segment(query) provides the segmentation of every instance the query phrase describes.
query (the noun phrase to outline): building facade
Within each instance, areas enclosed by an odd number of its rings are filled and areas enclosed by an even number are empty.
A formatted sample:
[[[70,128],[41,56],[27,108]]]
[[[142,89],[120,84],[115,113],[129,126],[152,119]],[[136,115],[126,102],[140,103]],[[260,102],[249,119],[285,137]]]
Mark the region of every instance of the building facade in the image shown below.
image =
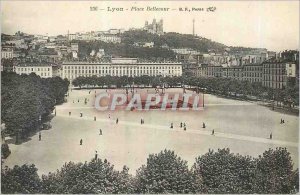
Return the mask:
[[[195,75],[199,77],[222,77],[223,69],[223,67],[221,66],[213,66],[206,64],[201,64],[196,70],[196,71]]]
[[[262,82],[263,74],[263,68],[262,64],[247,64],[243,66],[243,80],[244,80],[248,81],[252,83],[257,82],[261,83]]]
[[[13,67],[13,71],[18,74],[25,74],[30,75],[28,74],[34,73],[42,78],[50,78],[58,75],[53,74],[53,72],[57,71],[57,66],[56,64],[46,63],[45,62],[39,63],[35,63],[29,62],[31,63],[22,63],[17,65]]]
[[[229,78],[239,80],[243,80],[243,68],[242,66],[239,66],[235,67],[223,67],[222,69],[222,73],[223,71],[222,77],[227,78]]]
[[[273,59],[275,60],[270,60],[264,63],[263,64],[263,80],[262,84],[263,86],[275,89],[281,89],[285,87],[287,83],[287,69],[286,71],[287,64],[279,60]]]
[[[1,47],[1,59],[10,59],[14,57],[14,51],[12,47]]]
[[[104,76],[108,75],[113,76],[127,76],[131,77],[147,75],[150,76],[182,76],[182,67],[181,63],[142,63],[138,62],[136,58],[113,58],[110,63],[100,63],[78,62],[63,62],[62,67],[61,74],[62,78],[66,78],[71,81],[76,78],[80,76],[86,77],[97,76]]]

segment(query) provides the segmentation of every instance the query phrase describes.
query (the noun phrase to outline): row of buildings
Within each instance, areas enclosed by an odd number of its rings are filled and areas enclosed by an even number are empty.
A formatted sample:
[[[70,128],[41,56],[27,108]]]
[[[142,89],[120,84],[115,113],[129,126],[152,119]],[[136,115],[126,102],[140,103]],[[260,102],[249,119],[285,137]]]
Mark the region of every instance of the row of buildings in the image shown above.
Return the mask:
[[[55,76],[59,76],[67,79],[71,81],[80,76],[86,77],[97,76],[104,76],[108,75],[113,76],[127,76],[132,77],[145,75],[152,76],[181,76],[183,71],[182,63],[155,63],[139,62],[137,58],[112,58],[110,62],[105,63],[85,62],[64,62],[60,65],[51,63],[40,62],[36,63],[23,63],[13,67],[13,71],[19,74],[29,74],[33,72],[43,78],[47,78]],[[194,71],[195,76],[202,77],[230,78],[242,81],[248,81],[252,83],[261,83],[263,86],[271,88],[280,89],[284,88],[287,84],[289,78],[295,79],[299,77],[296,62],[294,61],[287,61],[280,59],[270,59],[270,60],[257,64],[247,64],[242,66],[230,67],[215,66],[203,64]]]
[[[104,76],[108,75],[113,76],[127,76],[131,77],[147,75],[150,76],[182,76],[182,63],[172,63],[168,62],[160,63],[155,63],[139,62],[137,58],[112,58],[109,63],[79,62],[81,61],[69,62],[64,62],[60,65],[51,63],[44,62],[28,63],[22,63],[16,66],[12,70],[18,74],[29,74],[33,72],[43,78],[47,78],[55,76],[59,76],[67,79],[71,81],[80,76],[86,77],[97,76]]]
[[[220,65],[216,66],[213,65],[203,64],[198,67],[194,69],[192,73],[196,76],[201,77],[216,77],[229,78],[238,80],[243,81],[248,81],[252,83],[260,83],[264,86],[269,88],[280,89],[284,88],[287,84],[289,79],[297,80],[299,77],[298,70],[299,72],[299,65],[298,67],[299,58],[294,60],[287,60],[281,59],[272,58],[268,60],[261,63],[246,64],[239,66],[231,66],[224,67]]]
[[[121,39],[120,34],[125,32],[124,31],[123,29],[111,29],[107,31],[96,31],[81,33],[80,32],[68,34],[67,36],[69,41],[76,40],[92,41],[97,40],[109,43],[120,43],[121,41]]]

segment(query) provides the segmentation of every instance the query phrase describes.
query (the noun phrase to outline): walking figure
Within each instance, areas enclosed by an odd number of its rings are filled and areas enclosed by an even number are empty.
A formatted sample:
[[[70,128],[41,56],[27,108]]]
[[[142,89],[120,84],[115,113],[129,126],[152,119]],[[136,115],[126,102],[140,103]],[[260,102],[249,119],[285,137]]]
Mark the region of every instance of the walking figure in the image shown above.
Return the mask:
[[[280,123],[281,125],[283,122],[282,117]]]
[[[92,91],[89,91],[89,95],[91,92]]]
[[[82,111],[81,113],[80,111],[80,117],[84,116],[83,115]]]
[[[94,115],[94,121],[96,121],[96,117]]]
[[[285,123],[284,119],[283,121],[282,119],[282,123]]]
[[[183,124],[181,121],[180,126],[181,129],[183,125]]]
[[[81,138],[80,140],[80,145],[82,145],[82,141],[83,142]]]
[[[270,139],[272,139],[272,132],[270,135]]]
[[[39,141],[41,141],[41,132],[39,132]]]
[[[110,117],[110,112],[109,114],[109,119]]]
[[[143,124],[143,119],[141,119],[141,124]]]
[[[71,112],[69,112],[69,117],[71,114]]]
[[[73,102],[74,104],[74,99]]]
[[[214,135],[214,128],[212,131],[212,135]]]
[[[116,124],[118,124],[118,117],[116,120]]]
[[[95,155],[95,160],[97,160],[97,157],[98,155],[96,150]]]
[[[79,98],[78,101],[79,103]]]
[[[102,135],[102,129],[99,130],[99,135]]]
[[[186,124],[184,122],[183,127],[184,125],[184,129],[186,132]]]
[[[170,128],[173,129],[173,124],[172,122]]]
[[[206,126],[204,122],[203,123],[203,128],[206,128]]]

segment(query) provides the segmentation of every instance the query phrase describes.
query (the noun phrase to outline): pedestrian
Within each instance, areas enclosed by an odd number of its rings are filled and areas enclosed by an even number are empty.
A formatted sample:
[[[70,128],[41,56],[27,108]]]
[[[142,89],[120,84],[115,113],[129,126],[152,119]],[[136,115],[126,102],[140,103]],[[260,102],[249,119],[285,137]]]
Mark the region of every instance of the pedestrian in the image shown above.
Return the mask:
[[[71,112],[69,112],[69,117],[71,114]]]
[[[282,117],[280,123],[281,125],[283,122]]]
[[[283,125],[285,122],[283,119],[282,121]]]
[[[78,102],[79,104],[79,100],[78,98]]]
[[[170,128],[173,129],[173,124],[172,122]]]
[[[94,115],[94,121],[96,121],[96,117]]]
[[[83,115],[82,111],[81,113],[80,111],[80,117],[84,116]]]
[[[102,129],[99,130],[99,135],[102,135]]]
[[[74,104],[74,99],[73,102]]]
[[[118,117],[116,120],[116,124],[118,124]]]
[[[183,125],[183,124],[181,121],[180,126],[181,129]]]
[[[272,139],[272,132],[270,135],[270,139]]]
[[[203,123],[203,128],[206,128],[206,126],[204,122]]]
[[[92,91],[89,91],[89,95],[91,92]]]
[[[214,135],[214,128],[212,131],[212,135]]]
[[[110,112],[109,115],[109,120],[111,117],[110,116]]]
[[[97,160],[97,155],[98,157],[97,151],[95,151],[95,160]]]
[[[80,140],[80,145],[82,145],[82,141],[83,142],[81,138]]]
[[[39,141],[41,141],[41,132],[39,132]]]
[[[186,131],[186,124],[184,122],[183,126],[185,131]]]
[[[55,113],[54,113],[56,117],[56,108],[55,110]]]

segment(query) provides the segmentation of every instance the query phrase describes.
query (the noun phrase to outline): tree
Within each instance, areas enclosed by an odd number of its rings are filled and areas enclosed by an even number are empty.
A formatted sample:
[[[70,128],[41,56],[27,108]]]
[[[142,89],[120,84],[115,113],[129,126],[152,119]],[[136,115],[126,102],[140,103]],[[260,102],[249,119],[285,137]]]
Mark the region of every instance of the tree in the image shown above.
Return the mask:
[[[231,154],[229,149],[220,149],[216,152],[212,151],[212,150],[205,154],[196,158],[196,162],[194,164],[192,168],[193,173],[197,175],[202,176],[203,180],[203,184],[208,191],[208,193],[253,193],[255,174],[255,164],[250,157],[246,156],[246,157],[239,155],[234,155],[232,152]]]
[[[38,193],[40,192],[41,182],[39,177],[37,173],[37,168],[33,165],[22,165],[21,167],[17,166],[16,166],[12,169],[5,167],[1,172],[1,192],[5,194],[12,194],[16,193],[21,194],[31,194]]]
[[[291,158],[289,153],[286,148],[276,148],[275,150],[271,149],[264,152],[262,156],[257,159],[256,187],[255,191],[258,193],[267,193],[265,194],[274,193],[291,193],[294,189],[294,188],[298,186],[298,182],[293,178],[295,178],[293,170],[292,171],[293,166]]]
[[[42,185],[43,193],[71,193],[80,194],[111,193],[127,193],[127,191],[133,188],[129,186],[131,183],[130,181],[131,177],[128,173],[128,168],[124,167],[123,171],[119,172],[114,170],[114,166],[109,163],[106,159],[103,161],[100,159],[94,159],[89,162],[81,163],[76,164],[72,162],[67,163],[59,170],[55,173],[49,173],[48,176],[42,175]]]
[[[165,150],[157,154],[150,154],[147,160],[147,164],[143,166],[137,170],[135,185],[135,192],[138,193],[199,193],[203,192],[202,185],[202,181],[200,175],[194,175],[188,170],[187,162],[183,160],[174,153],[174,151]]]

